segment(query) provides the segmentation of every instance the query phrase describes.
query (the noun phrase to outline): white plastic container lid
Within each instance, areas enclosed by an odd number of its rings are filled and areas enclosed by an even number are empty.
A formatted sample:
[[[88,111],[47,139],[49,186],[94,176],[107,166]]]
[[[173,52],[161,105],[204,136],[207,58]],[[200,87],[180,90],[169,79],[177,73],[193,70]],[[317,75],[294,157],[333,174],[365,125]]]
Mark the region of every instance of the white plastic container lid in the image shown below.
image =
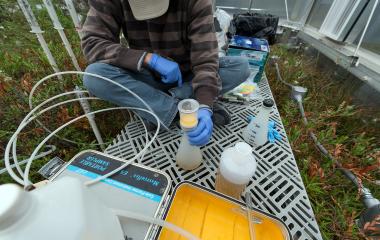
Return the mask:
[[[256,169],[257,165],[256,161],[252,153],[252,147],[244,142],[238,142],[235,146],[227,149],[222,153],[220,167],[220,171],[223,177],[227,180],[235,184],[242,185],[247,184],[254,174]]]

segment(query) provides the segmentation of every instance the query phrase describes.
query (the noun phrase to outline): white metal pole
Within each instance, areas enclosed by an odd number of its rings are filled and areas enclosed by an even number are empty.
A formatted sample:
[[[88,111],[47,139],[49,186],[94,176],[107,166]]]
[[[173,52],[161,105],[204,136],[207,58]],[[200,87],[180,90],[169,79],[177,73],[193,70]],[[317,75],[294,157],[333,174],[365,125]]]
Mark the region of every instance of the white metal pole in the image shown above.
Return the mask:
[[[70,15],[72,19],[77,32],[78,32],[79,37],[82,38],[82,26],[78,15],[74,5],[72,1],[73,0],[65,0],[66,5],[68,9]]]
[[[51,1],[49,0],[43,0],[44,4],[46,7],[49,15],[53,23],[54,27],[58,32],[69,55],[75,68],[77,71],[81,71],[81,68],[80,68],[75,55],[72,49],[71,45],[68,40],[64,32],[64,29],[61,24],[58,18],[57,14]]]
[[[253,2],[253,0],[250,0],[249,9],[249,13],[251,13]]]
[[[31,32],[35,34],[36,34],[38,40],[51,66],[56,73],[60,72],[60,71],[54,58],[52,55],[51,51],[50,51],[46,42],[42,34],[43,32],[40,27],[27,0],[17,0],[20,7],[25,17],[31,28]],[[62,80],[62,76],[58,76],[59,79]]]
[[[364,29],[359,41],[356,49],[353,56],[356,57],[359,49],[360,49],[361,45],[368,28],[374,13],[378,4],[378,0],[376,0],[371,11]],[[355,65],[356,66],[360,65],[359,64],[359,61],[357,61]]]
[[[101,134],[95,121],[95,116],[92,114],[90,114],[86,116],[97,140],[102,150],[105,150],[105,146]],[[83,100],[84,94],[81,92],[76,93],[77,96],[80,100],[80,104],[86,115],[87,114],[91,112],[91,109],[88,100],[84,99]],[[77,85],[75,88],[75,91],[81,91],[81,90]]]
[[[288,7],[287,0],[285,0],[285,6],[286,12],[287,22],[289,22],[289,16]]]
[[[307,7],[303,8],[305,9],[304,13],[300,19],[299,22],[300,22],[302,27],[306,25],[305,24],[313,7],[315,0],[312,0],[308,2]]]

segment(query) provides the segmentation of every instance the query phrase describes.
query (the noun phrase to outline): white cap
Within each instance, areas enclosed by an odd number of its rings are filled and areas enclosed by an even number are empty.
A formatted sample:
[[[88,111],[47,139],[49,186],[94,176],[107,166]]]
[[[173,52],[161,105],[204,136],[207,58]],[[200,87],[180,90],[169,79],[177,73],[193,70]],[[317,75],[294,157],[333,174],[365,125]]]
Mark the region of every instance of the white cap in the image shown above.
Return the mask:
[[[253,154],[252,153],[252,147],[244,142],[237,142],[234,147],[228,148],[222,153],[220,165],[220,171],[223,177],[228,180],[228,181],[238,185],[247,184],[250,180],[254,174],[257,166],[257,164]]]
[[[31,205],[31,200],[32,200],[31,196],[20,187],[15,184],[5,184],[0,186],[0,231],[5,229],[9,227],[15,223],[25,215],[27,210]]]
[[[235,160],[240,163],[238,164],[244,163],[247,161],[249,161],[250,157],[252,154],[252,147],[248,144],[244,142],[239,142],[235,144],[234,148],[235,150],[238,154],[237,153]]]
[[[136,19],[139,20],[145,20],[149,19],[156,18],[163,15],[167,12],[169,5],[169,0],[128,0],[129,3],[133,14]]]

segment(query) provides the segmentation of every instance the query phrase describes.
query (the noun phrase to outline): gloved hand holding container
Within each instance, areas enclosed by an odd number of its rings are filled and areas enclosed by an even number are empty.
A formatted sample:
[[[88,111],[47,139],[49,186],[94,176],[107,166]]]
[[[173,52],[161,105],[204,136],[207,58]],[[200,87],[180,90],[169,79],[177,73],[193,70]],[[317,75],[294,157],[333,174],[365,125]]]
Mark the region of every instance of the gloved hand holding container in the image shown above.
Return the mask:
[[[196,168],[201,164],[202,160],[202,155],[199,147],[191,145],[188,138],[187,133],[196,128],[198,124],[198,116],[199,104],[196,100],[190,99],[186,99],[179,102],[178,107],[179,112],[180,116],[180,123],[181,127],[184,132],[181,141],[176,157],[176,161],[178,166],[186,170],[192,170]]]

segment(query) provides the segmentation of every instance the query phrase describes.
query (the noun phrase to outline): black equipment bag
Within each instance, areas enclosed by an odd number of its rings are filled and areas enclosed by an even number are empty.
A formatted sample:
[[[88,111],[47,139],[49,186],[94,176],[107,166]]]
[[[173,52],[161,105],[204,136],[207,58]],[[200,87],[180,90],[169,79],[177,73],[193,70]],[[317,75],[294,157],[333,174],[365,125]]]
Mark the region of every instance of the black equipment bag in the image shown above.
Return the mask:
[[[244,13],[242,14],[235,14],[230,26],[229,32],[229,36],[238,35],[259,38],[264,38],[268,40],[269,44],[274,44],[275,42],[276,33],[279,20],[279,17],[270,14],[252,13]]]

